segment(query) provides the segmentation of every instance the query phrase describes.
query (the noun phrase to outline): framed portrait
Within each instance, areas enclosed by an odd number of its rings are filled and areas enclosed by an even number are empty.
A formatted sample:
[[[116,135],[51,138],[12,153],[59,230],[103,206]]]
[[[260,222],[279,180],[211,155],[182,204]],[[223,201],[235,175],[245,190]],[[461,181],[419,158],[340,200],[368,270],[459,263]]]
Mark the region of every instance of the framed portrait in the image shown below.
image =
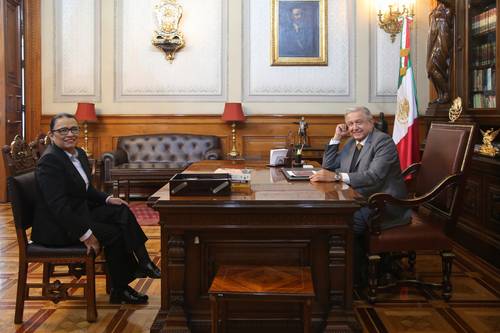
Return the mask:
[[[328,65],[327,51],[327,0],[271,0],[271,24],[272,28],[271,45],[271,65],[276,66],[302,66],[306,65],[315,66],[324,66]]]

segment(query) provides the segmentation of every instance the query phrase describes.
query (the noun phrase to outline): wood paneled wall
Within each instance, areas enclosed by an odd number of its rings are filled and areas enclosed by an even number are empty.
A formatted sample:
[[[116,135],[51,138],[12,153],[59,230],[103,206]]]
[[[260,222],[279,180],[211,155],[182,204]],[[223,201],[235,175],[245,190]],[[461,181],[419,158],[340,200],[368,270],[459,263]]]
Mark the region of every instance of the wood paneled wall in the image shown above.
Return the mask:
[[[230,124],[223,122],[218,115],[208,116],[199,115],[195,116],[189,115],[185,116],[175,115],[166,116],[152,115],[150,116],[104,116],[98,117],[98,122],[89,125],[89,147],[94,156],[98,158],[103,153],[114,149],[119,136],[139,134],[168,133],[182,133],[215,135],[220,136],[225,154],[231,150],[231,128]],[[297,142],[298,125],[294,123],[299,121],[300,117],[287,115],[277,116],[249,116],[244,123],[239,123],[236,128],[237,140],[237,149],[245,159],[267,159],[269,155],[269,149],[285,146],[289,131]],[[311,146],[319,148],[327,144],[334,133],[335,127],[338,123],[343,122],[343,115],[311,115],[304,118],[308,124],[308,134]],[[43,116],[41,122],[41,130],[47,132],[51,116]],[[392,133],[393,115],[386,117]],[[83,145],[83,136],[80,140],[80,145]]]

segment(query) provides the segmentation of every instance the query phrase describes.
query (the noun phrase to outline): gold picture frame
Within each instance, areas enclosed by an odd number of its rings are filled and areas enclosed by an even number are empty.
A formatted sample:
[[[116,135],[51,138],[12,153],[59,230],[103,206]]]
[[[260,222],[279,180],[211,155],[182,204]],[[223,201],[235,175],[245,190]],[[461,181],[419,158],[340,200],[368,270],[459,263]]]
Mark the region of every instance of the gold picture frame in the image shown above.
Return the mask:
[[[271,38],[271,66],[328,66],[327,47],[327,0],[271,0],[271,25],[272,29]]]

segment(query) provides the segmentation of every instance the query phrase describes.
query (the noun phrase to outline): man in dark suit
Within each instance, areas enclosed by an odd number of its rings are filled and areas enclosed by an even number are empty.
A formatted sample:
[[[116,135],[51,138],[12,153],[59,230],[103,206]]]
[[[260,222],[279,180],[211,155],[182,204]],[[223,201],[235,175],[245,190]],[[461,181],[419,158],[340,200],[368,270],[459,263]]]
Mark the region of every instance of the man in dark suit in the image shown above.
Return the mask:
[[[339,124],[336,128],[335,134],[325,151],[323,159],[323,169],[311,177],[311,181],[342,181],[350,185],[359,193],[366,197],[378,192],[388,193],[397,198],[407,198],[407,189],[401,174],[400,164],[395,143],[390,136],[374,128],[373,118],[369,110],[364,107],[355,107],[347,111],[345,117],[345,124]],[[368,225],[371,211],[368,207],[363,207],[354,214],[353,221],[353,229],[355,237],[354,251],[355,260],[359,263],[364,263],[364,235]],[[410,210],[402,207],[388,206],[381,227],[388,228],[409,223],[411,214]],[[339,151],[340,141],[348,136],[352,136],[344,144],[343,149]],[[363,280],[362,272],[357,272],[357,278]]]
[[[92,249],[97,255],[103,246],[112,284],[110,303],[123,303],[142,304],[147,303],[148,296],[140,293],[127,285],[137,277],[145,277],[160,278],[160,272],[150,259],[145,246],[147,238],[129,208],[127,203],[119,198],[115,198],[97,190],[91,184],[91,174],[88,160],[84,151],[76,146],[79,130],[78,123],[73,115],[63,113],[54,116],[50,124],[49,136],[52,142],[38,162],[36,170],[37,191],[38,191],[31,237],[34,242],[49,246],[65,246],[82,242],[90,253]]]

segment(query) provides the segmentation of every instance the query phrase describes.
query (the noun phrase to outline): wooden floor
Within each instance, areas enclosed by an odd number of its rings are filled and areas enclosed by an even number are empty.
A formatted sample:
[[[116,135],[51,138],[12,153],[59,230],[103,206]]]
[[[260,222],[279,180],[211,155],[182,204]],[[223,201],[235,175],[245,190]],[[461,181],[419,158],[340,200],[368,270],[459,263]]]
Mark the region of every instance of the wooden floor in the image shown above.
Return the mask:
[[[452,301],[446,303],[432,290],[419,290],[412,288],[403,288],[381,295],[381,302],[372,307],[356,293],[355,310],[366,332],[409,332],[413,333],[478,332],[500,332],[500,272],[471,255],[458,245],[455,250],[457,258],[454,264],[453,284],[454,290]],[[110,305],[105,291],[103,277],[97,277],[97,286],[98,322],[93,324],[86,323],[85,303],[74,301],[63,302],[56,305],[50,302],[31,301],[26,303],[23,324],[18,326],[13,324],[18,264],[18,248],[9,204],[0,204],[0,332],[48,332],[52,333],[81,332],[148,332],[160,304],[160,280],[142,279],[136,280],[131,286],[150,295],[150,302],[147,306]],[[439,256],[423,254],[417,256],[417,270],[426,280],[439,280],[441,267]],[[156,225],[143,228],[149,238],[147,245],[151,255],[158,263],[160,246],[159,229]],[[42,272],[40,265],[30,266],[30,277],[40,278]]]

